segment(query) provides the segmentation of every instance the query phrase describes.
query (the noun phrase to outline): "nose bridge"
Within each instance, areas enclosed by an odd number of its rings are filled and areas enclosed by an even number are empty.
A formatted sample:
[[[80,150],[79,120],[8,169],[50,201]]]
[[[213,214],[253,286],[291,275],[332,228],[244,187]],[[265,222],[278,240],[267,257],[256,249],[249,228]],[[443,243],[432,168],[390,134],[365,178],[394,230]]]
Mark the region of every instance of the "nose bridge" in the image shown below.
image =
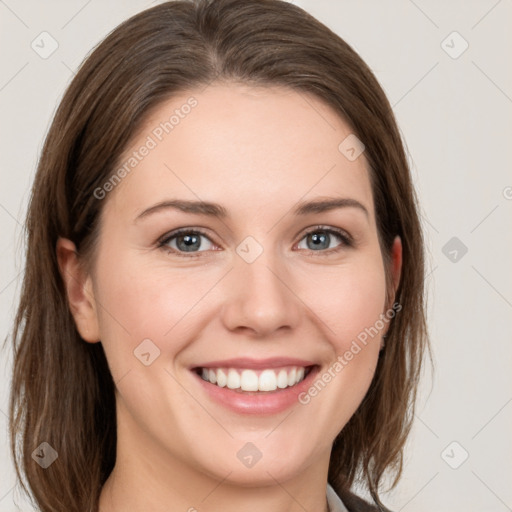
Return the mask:
[[[233,270],[231,274],[225,299],[223,320],[229,329],[248,328],[259,334],[268,334],[282,327],[295,327],[299,319],[300,303],[289,288],[291,284],[287,282],[290,278],[285,266],[279,260],[275,252],[267,247],[253,260],[245,257],[243,251],[241,256],[236,256]],[[237,252],[244,248],[249,253],[256,248],[251,246],[251,241],[246,241],[247,245],[240,244]]]

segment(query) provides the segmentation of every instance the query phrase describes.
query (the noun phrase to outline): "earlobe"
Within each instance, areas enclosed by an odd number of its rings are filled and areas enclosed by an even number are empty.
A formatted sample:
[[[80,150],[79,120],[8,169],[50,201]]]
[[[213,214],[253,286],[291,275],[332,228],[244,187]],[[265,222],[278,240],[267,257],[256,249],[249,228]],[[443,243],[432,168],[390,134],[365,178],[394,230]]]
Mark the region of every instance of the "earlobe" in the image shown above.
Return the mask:
[[[60,272],[66,291],[69,306],[79,333],[85,341],[93,343],[100,341],[96,302],[94,296],[91,277],[86,274],[77,254],[76,248],[74,243],[68,239],[62,238],[58,238],[56,246],[56,254]]]

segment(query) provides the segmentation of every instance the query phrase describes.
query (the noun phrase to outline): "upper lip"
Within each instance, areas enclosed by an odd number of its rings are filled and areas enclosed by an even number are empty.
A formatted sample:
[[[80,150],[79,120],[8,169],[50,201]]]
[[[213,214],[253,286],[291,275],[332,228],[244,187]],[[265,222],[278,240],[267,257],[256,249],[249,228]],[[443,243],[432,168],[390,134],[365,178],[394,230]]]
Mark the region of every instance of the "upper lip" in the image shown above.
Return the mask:
[[[194,366],[191,368],[230,368],[257,369],[276,368],[286,366],[308,367],[317,364],[312,361],[294,358],[284,357],[278,357],[263,359],[246,358],[236,358],[206,362]]]

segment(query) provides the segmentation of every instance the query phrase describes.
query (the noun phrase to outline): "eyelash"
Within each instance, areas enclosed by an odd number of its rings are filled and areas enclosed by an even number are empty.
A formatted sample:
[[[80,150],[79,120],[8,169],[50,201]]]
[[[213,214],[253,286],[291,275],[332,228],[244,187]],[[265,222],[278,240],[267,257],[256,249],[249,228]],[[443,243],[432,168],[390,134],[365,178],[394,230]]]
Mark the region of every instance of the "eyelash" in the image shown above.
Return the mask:
[[[309,235],[316,232],[321,231],[328,234],[337,236],[341,241],[340,245],[334,248],[330,249],[316,251],[310,250],[306,251],[310,253],[319,253],[320,256],[326,256],[338,252],[344,248],[350,248],[354,246],[354,241],[346,232],[339,229],[320,225],[317,225],[303,234],[299,242]],[[185,228],[180,228],[166,235],[157,242],[157,247],[165,250],[169,254],[174,254],[180,257],[192,258],[201,256],[204,251],[192,252],[188,253],[170,248],[166,246],[170,241],[182,234],[187,234],[200,235],[205,237],[213,244],[215,244],[205,232],[199,229]]]

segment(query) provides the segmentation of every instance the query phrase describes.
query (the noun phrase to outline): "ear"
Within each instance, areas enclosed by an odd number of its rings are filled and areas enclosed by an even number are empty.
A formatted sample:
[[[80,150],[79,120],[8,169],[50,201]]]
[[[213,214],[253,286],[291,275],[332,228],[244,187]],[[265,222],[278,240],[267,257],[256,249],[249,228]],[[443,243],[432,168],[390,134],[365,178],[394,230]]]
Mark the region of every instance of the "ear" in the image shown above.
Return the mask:
[[[86,274],[81,263],[74,243],[68,239],[62,238],[58,238],[56,246],[56,252],[60,273],[64,283],[71,312],[74,318],[77,329],[81,337],[87,342],[94,343],[100,341],[96,302],[95,301],[91,277]]]
[[[397,235],[394,240],[391,253],[391,260],[393,283],[393,301],[400,283],[401,272],[402,268],[402,247],[401,238]]]
[[[400,283],[402,267],[402,245],[400,236],[396,236],[393,242],[391,253],[391,283],[392,289],[387,292],[387,310],[392,307],[395,300],[396,293]],[[382,349],[385,343],[384,339],[387,333],[387,328],[381,340],[380,348]]]

